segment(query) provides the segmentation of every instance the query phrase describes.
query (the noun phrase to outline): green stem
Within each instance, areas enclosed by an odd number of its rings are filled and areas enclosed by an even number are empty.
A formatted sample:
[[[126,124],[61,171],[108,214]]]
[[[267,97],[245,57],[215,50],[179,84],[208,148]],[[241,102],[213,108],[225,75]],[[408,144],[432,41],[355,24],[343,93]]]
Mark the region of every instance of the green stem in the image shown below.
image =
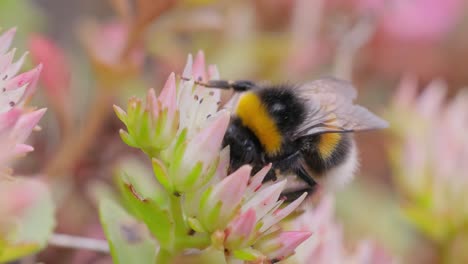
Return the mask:
[[[156,260],[155,264],[170,264],[173,258],[173,254],[172,256],[167,250],[161,249],[160,249],[156,257]]]
[[[186,235],[182,237],[177,238],[175,247],[181,250],[187,248],[196,248],[201,249],[205,248],[209,246],[211,241],[209,236],[206,233],[202,234],[199,233],[192,235]]]
[[[169,194],[169,198],[171,214],[173,222],[173,231],[172,229],[173,238],[171,248],[173,253],[178,251],[184,249],[179,246],[181,243],[181,241],[185,241],[189,233],[189,229],[188,225],[185,220],[180,197],[173,194]]]

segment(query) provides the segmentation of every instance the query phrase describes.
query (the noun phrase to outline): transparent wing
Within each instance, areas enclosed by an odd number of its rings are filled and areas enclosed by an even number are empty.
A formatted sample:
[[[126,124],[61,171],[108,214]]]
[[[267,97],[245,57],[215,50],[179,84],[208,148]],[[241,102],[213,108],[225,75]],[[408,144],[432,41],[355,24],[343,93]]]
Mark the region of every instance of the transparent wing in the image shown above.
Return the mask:
[[[325,77],[305,84],[300,87],[303,89],[303,93],[308,95],[319,94],[332,93],[336,93],[349,100],[349,101],[353,101],[357,96],[357,92],[353,85],[350,82],[339,79],[332,77]]]
[[[388,126],[388,123],[365,108],[361,106],[353,104],[353,99],[355,99],[357,94],[353,86],[348,82],[332,78],[326,78],[302,85],[298,89],[304,100],[309,108],[309,113],[303,125],[294,133],[293,137],[296,138],[319,133],[332,132],[345,132],[360,131],[384,128]]]

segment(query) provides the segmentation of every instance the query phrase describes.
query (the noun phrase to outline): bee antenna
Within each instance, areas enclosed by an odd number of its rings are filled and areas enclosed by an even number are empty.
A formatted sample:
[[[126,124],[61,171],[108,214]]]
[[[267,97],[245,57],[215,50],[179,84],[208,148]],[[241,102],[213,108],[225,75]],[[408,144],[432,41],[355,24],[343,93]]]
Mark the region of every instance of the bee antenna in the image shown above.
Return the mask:
[[[182,80],[186,81],[190,81],[192,80],[195,82],[193,83],[201,86],[207,87],[211,87],[209,88],[213,87],[209,84],[201,81],[202,80],[200,76],[199,80],[194,80],[192,78],[181,76],[183,75],[178,75],[178,77]]]

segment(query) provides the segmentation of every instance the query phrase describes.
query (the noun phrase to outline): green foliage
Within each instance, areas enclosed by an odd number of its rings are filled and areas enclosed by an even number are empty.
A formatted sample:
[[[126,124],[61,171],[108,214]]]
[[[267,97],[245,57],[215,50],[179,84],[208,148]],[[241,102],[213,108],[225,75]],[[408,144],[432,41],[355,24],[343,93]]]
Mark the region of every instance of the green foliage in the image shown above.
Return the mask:
[[[105,233],[108,240],[112,257],[114,263],[119,264],[135,263],[146,264],[144,263],[152,264],[156,263],[157,245],[156,241],[151,236],[145,226],[140,223],[117,204],[113,201],[109,200],[102,200],[99,207],[100,219]]]

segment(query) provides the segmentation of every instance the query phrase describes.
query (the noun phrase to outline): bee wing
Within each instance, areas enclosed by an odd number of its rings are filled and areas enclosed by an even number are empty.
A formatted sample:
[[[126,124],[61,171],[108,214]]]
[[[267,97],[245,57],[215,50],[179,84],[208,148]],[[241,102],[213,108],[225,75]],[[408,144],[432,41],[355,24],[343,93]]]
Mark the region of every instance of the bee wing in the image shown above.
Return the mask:
[[[350,82],[339,79],[332,77],[325,77],[305,84],[300,87],[303,89],[304,94],[316,94],[335,93],[340,95],[349,101],[353,101],[357,96],[357,92],[354,86]]]
[[[387,122],[375,115],[365,108],[361,106],[353,104],[353,100],[356,96],[356,91],[350,83],[332,78],[326,78],[303,85],[298,88],[309,110],[303,126],[299,127],[297,131],[293,134],[294,138],[320,133],[333,132],[345,132],[360,131],[384,128],[388,126]]]

